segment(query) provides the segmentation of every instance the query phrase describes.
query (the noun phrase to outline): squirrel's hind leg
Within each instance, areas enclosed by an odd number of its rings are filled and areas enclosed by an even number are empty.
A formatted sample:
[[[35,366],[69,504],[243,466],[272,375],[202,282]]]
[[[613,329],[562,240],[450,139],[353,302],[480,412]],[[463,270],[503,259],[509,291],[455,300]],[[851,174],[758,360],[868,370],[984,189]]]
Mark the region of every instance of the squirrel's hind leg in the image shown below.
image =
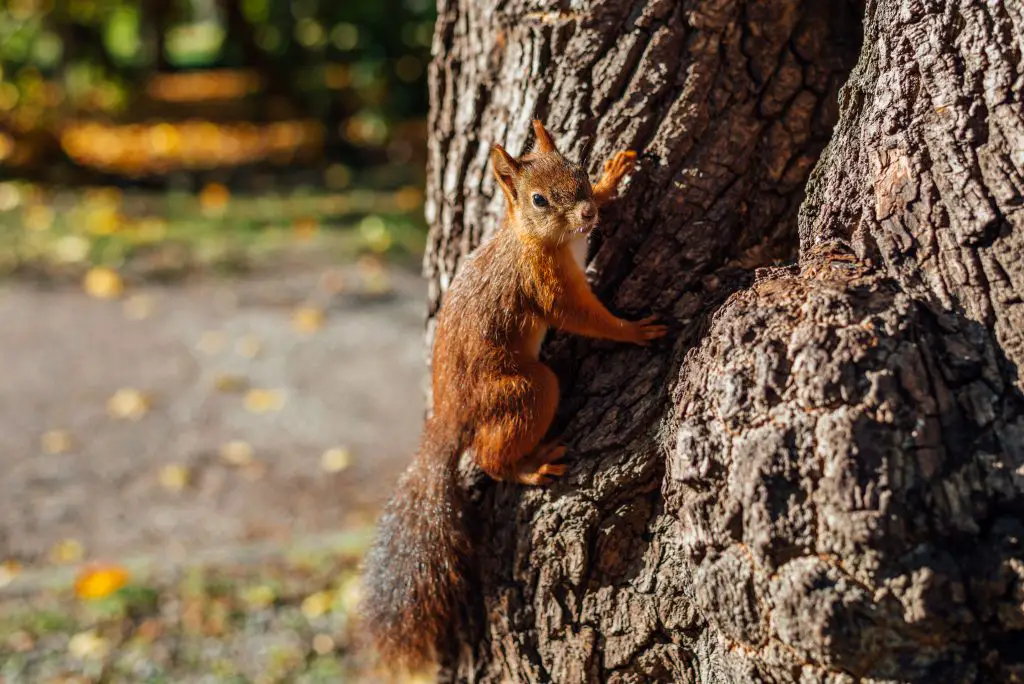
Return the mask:
[[[549,484],[552,478],[564,474],[565,466],[555,462],[563,457],[566,447],[555,444],[540,445],[557,411],[559,392],[557,376],[545,365],[539,362],[532,362],[523,367],[520,375],[502,378],[500,386],[487,394],[501,399],[499,404],[490,408],[486,416],[476,428],[472,446],[472,452],[479,466],[494,479],[534,485]]]
[[[554,478],[564,475],[567,469],[567,465],[560,462],[564,457],[567,450],[566,446],[556,441],[540,445],[529,455],[524,460],[524,467],[519,471],[518,481],[523,484],[532,485],[546,485],[551,483]]]

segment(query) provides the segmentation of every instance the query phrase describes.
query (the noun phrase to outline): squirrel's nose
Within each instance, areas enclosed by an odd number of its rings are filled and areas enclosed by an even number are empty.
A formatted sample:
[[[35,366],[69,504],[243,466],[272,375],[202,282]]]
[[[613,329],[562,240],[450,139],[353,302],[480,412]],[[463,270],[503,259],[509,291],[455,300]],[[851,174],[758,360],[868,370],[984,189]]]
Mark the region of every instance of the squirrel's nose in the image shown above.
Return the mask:
[[[587,202],[581,209],[581,216],[584,220],[588,221],[592,220],[596,217],[597,213],[597,209],[593,202]]]

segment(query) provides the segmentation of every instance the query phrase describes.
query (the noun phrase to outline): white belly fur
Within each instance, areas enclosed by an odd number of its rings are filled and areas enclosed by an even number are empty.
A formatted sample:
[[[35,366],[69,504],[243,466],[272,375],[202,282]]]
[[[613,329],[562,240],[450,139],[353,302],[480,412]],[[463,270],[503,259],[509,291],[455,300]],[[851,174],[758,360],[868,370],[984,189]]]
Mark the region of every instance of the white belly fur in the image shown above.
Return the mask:
[[[541,347],[548,329],[548,326],[543,324],[539,324],[534,332],[534,337],[528,341],[528,347],[533,359],[538,359]]]
[[[583,236],[572,240],[570,244],[570,249],[575,260],[583,272],[586,268],[586,262],[588,243],[587,237]]]
[[[526,340],[526,347],[534,359],[539,358],[540,349],[545,338],[549,326],[538,322],[537,326],[532,332],[533,336]],[[570,241],[569,247],[575,261],[578,265],[581,271],[585,271],[588,245],[587,237],[585,236]]]

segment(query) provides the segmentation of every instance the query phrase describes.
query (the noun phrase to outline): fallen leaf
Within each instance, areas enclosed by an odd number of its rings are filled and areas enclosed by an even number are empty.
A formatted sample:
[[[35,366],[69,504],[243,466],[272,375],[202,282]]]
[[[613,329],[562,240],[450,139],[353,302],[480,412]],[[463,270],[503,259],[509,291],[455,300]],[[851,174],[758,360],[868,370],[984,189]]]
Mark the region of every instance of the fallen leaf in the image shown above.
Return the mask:
[[[163,626],[158,618],[147,618],[140,623],[135,632],[135,636],[142,641],[149,643],[156,641],[163,634]]]
[[[277,597],[275,590],[271,587],[267,585],[258,585],[247,588],[242,594],[243,600],[251,607],[257,609],[263,609],[273,605]]]
[[[343,291],[345,287],[345,278],[341,271],[336,269],[330,269],[322,273],[319,280],[319,285],[320,289],[329,294],[334,295]]]
[[[243,391],[247,385],[247,381],[244,376],[227,373],[220,373],[214,376],[213,384],[215,389],[220,392],[227,393],[237,393]]]
[[[369,274],[364,277],[364,288],[367,293],[379,295],[389,293],[392,289],[390,278],[386,271],[374,274]]]
[[[122,567],[110,565],[112,566],[96,566],[85,569],[79,573],[74,585],[74,591],[76,596],[81,599],[97,599],[106,597],[115,592],[127,584],[128,572]]]
[[[364,242],[371,251],[378,253],[384,253],[392,246],[393,240],[392,236],[382,218],[376,215],[371,214],[363,219],[360,223],[359,228],[360,234]]]
[[[190,473],[188,468],[179,464],[170,464],[162,467],[159,472],[158,478],[161,485],[167,490],[175,493],[183,491],[188,485],[190,480]]]
[[[248,359],[252,359],[259,355],[262,347],[262,342],[255,336],[249,334],[238,339],[235,344],[235,351],[237,355]]]
[[[151,406],[151,400],[147,395],[136,389],[130,388],[121,388],[108,401],[107,406],[108,414],[113,418],[133,420],[138,420],[145,416]]]
[[[349,467],[351,463],[351,455],[348,449],[344,448],[332,448],[323,452],[321,459],[321,466],[324,471],[331,473],[341,472]]]
[[[390,278],[385,266],[378,257],[368,255],[359,260],[359,266],[363,289],[370,294],[383,294],[389,292],[391,288]]]
[[[316,234],[319,228],[319,222],[316,218],[310,217],[302,217],[295,220],[292,225],[293,231],[296,237],[301,240],[309,240]]]
[[[199,195],[199,203],[204,214],[209,215],[219,215],[224,212],[230,199],[230,192],[225,186],[219,183],[209,183],[204,186]]]
[[[100,636],[93,630],[90,630],[73,635],[68,644],[68,652],[74,657],[81,660],[91,659],[100,660],[104,658],[109,654],[111,647],[109,640]]]
[[[418,187],[412,186],[405,186],[394,193],[394,199],[396,207],[401,211],[406,212],[410,212],[419,208],[423,202],[423,193]]]
[[[49,206],[41,204],[36,204],[26,208],[23,220],[25,227],[32,231],[42,231],[50,228],[54,219],[54,212]]]
[[[123,217],[115,206],[108,206],[98,206],[87,213],[85,223],[86,230],[92,234],[101,236],[110,235],[118,231],[123,223]]]
[[[301,604],[300,609],[303,614],[307,619],[312,620],[322,616],[330,611],[334,600],[333,594],[329,591],[320,591],[306,597]]]
[[[167,229],[167,221],[159,217],[145,217],[136,222],[133,228],[132,237],[136,242],[149,244],[158,242],[164,239]]]
[[[43,434],[41,438],[41,447],[44,452],[51,455],[56,454],[65,453],[69,451],[73,448],[73,442],[70,434],[65,430],[56,429],[50,430]]]
[[[269,389],[261,389],[255,388],[248,391],[245,396],[244,403],[246,409],[250,412],[260,414],[280,410],[283,406],[286,400],[286,394],[283,390]]]
[[[199,340],[196,345],[196,349],[207,355],[214,355],[222,351],[226,345],[227,341],[227,337],[223,332],[217,331],[206,331],[201,335]]]
[[[379,271],[385,270],[386,266],[379,256],[366,254],[358,260],[357,265],[360,271],[364,274],[368,272]]]
[[[64,263],[77,263],[85,260],[88,255],[90,248],[90,243],[87,238],[79,235],[66,235],[57,240],[54,246],[53,251],[57,261]]]
[[[324,321],[324,313],[322,309],[310,306],[304,306],[296,309],[293,314],[292,321],[293,328],[298,331],[307,334],[311,334],[322,328]]]
[[[241,440],[233,440],[222,445],[219,452],[222,459],[229,464],[236,466],[245,466],[252,463],[254,451],[250,444]]]
[[[22,565],[17,560],[9,559],[0,563],[0,588],[7,586],[22,572]]]
[[[35,641],[30,633],[22,630],[14,631],[8,638],[7,643],[8,647],[14,651],[20,653],[26,653],[32,650],[35,646]]]
[[[120,297],[124,290],[124,283],[119,274],[114,270],[103,267],[94,267],[87,272],[83,281],[83,287],[86,293],[93,297],[101,299],[114,299]]]
[[[189,597],[184,603],[180,616],[180,623],[187,633],[197,634],[201,632],[203,628],[205,607],[206,601],[204,596]]]
[[[111,186],[104,186],[86,190],[85,195],[85,203],[92,207],[111,207],[116,208],[122,205],[123,197],[123,193],[119,188]]]
[[[362,598],[362,584],[358,574],[354,573],[343,580],[338,590],[340,597],[340,604],[347,613],[352,613],[357,610]]]
[[[205,621],[203,625],[203,633],[209,636],[221,636],[225,633],[231,610],[227,598],[216,598],[211,601],[209,605]]]
[[[142,294],[135,294],[125,300],[122,305],[123,315],[130,320],[143,320],[149,318],[153,312],[154,304],[152,297]]]
[[[68,538],[60,541],[51,548],[50,555],[51,562],[62,564],[70,564],[80,562],[85,554],[85,549],[81,542],[75,539]]]
[[[319,655],[326,656],[334,652],[336,646],[334,640],[329,634],[320,633],[315,635],[312,641],[313,650]]]
[[[255,481],[261,479],[266,475],[267,465],[259,461],[254,461],[240,468],[242,476],[251,481]]]

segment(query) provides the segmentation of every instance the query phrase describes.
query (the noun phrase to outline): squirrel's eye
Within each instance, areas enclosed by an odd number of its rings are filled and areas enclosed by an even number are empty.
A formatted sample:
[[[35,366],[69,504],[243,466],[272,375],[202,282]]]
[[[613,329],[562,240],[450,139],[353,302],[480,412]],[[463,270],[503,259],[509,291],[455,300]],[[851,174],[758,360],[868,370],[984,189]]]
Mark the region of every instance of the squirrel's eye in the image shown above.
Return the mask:
[[[539,194],[533,194],[532,198],[533,204],[537,207],[545,207],[549,205],[548,200],[543,196]]]

